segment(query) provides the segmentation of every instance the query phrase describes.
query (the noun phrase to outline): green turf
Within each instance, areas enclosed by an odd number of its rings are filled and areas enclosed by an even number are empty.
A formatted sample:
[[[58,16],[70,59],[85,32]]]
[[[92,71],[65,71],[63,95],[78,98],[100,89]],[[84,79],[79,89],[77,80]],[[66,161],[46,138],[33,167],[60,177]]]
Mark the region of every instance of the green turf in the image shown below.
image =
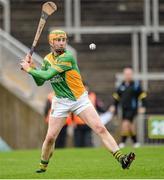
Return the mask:
[[[74,179],[87,178],[99,179],[106,178],[125,178],[123,179],[132,178],[164,178],[164,146],[157,147],[144,147],[136,149],[126,148],[122,151],[127,152],[133,150],[136,154],[136,159],[129,170],[122,170],[119,164],[106,150],[102,148],[80,149],[69,149],[57,150],[50,162],[47,173],[41,174],[36,174],[35,171],[38,166],[39,161],[40,151],[36,150],[28,151],[20,151],[6,152],[0,153],[0,178],[9,178],[38,179],[59,178],[57,179],[64,178]]]

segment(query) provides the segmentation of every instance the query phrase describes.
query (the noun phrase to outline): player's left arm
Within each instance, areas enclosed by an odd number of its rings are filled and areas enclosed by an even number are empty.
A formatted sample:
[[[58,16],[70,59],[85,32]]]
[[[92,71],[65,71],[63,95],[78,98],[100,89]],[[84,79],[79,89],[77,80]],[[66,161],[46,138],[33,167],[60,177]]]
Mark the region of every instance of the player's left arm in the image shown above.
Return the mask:
[[[109,111],[111,111],[113,113],[117,113],[117,108],[120,102],[120,101],[122,94],[121,90],[122,82],[121,85],[118,87],[117,88],[113,94],[112,95],[113,99],[113,103],[112,104],[114,105],[110,106]]]
[[[141,107],[146,109],[147,103],[147,94],[143,89],[141,83],[140,84],[139,82],[138,87],[136,91],[138,100],[141,101]]]

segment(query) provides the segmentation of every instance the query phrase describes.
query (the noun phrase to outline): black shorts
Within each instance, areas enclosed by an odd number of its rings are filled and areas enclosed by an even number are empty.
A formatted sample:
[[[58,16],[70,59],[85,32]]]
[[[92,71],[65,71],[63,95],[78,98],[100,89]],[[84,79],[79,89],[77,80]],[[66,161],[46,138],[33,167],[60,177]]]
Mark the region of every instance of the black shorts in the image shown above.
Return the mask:
[[[123,109],[122,112],[122,119],[125,120],[129,120],[131,123],[135,117],[137,113],[137,110],[125,109]]]

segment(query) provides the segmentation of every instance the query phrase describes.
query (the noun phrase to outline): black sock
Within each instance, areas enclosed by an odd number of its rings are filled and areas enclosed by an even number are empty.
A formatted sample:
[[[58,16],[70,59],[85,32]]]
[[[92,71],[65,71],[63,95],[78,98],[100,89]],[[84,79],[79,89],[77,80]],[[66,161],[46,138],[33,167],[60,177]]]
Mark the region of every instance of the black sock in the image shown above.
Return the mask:
[[[137,142],[137,139],[136,135],[132,135],[131,138],[134,144],[135,143]]]
[[[124,143],[126,142],[127,136],[121,136],[121,142]]]
[[[46,165],[50,162],[47,160],[48,161],[45,160],[41,160],[42,165],[43,164],[47,164]]]

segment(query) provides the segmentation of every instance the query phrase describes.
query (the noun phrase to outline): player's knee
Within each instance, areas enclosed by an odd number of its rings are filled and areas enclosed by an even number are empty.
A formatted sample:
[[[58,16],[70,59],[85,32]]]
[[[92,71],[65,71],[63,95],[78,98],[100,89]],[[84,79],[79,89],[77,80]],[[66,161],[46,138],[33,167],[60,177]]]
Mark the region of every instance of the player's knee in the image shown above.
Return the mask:
[[[106,128],[102,125],[96,125],[95,128],[96,133],[99,134],[104,134],[106,132]]]
[[[47,135],[46,139],[48,144],[53,144],[54,142],[55,137],[52,135]]]

